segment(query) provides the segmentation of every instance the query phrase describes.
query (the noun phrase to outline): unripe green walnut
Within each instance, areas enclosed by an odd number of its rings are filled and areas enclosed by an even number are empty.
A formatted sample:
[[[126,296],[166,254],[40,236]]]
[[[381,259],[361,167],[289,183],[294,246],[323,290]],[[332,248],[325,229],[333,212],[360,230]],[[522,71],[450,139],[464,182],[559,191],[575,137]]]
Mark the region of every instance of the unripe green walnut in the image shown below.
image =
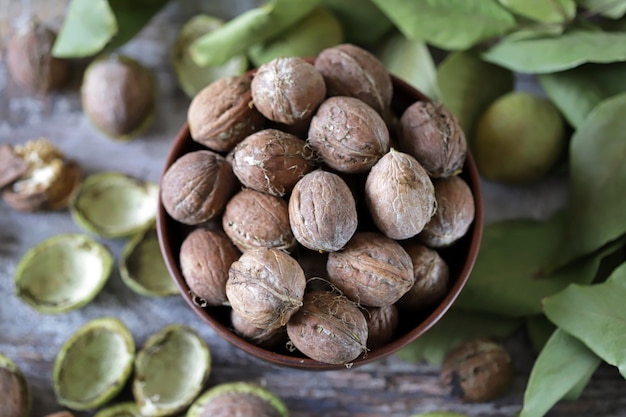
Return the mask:
[[[544,177],[560,157],[565,145],[564,123],[559,111],[552,102],[529,93],[516,91],[501,97],[489,106],[478,120],[472,143],[472,149],[480,174],[488,180],[516,184],[529,183]]]

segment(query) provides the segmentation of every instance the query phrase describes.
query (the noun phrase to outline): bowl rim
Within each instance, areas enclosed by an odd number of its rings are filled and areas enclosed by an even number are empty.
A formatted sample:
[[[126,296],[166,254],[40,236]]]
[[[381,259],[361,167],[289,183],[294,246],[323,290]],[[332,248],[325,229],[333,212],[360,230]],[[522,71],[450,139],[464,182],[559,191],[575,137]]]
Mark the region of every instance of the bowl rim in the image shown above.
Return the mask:
[[[258,358],[274,365],[305,370],[329,370],[344,369],[377,361],[394,353],[415,340],[436,324],[450,308],[467,282],[476,260],[481,243],[484,224],[484,210],[480,178],[476,164],[469,148],[466,153],[466,157],[461,175],[469,185],[475,202],[475,215],[474,220],[464,238],[469,237],[469,246],[466,257],[453,283],[444,299],[424,318],[420,324],[385,345],[355,359],[350,365],[323,363],[309,358],[287,355],[267,350],[251,343],[239,336],[211,315],[195,302],[178,266],[178,256],[174,254],[169,243],[170,235],[166,225],[171,220],[162,203],[161,194],[161,184],[166,171],[182,153],[184,146],[191,140],[188,123],[185,122],[177,134],[165,160],[159,183],[159,194],[157,216],[157,231],[160,249],[168,270],[180,291],[182,297],[199,318],[208,325],[221,337],[234,346]],[[414,101],[432,101],[417,89],[399,78],[391,75],[394,91],[394,99],[399,91],[414,97]]]

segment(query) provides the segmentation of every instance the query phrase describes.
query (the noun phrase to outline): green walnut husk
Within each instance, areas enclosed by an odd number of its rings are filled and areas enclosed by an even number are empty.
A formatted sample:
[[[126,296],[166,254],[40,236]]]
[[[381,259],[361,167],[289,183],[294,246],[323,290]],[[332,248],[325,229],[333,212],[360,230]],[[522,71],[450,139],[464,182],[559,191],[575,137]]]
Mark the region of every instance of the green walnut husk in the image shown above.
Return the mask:
[[[201,67],[194,63],[189,52],[189,46],[198,38],[223,26],[224,21],[214,16],[201,14],[195,16],[186,22],[181,29],[173,46],[171,58],[179,86],[189,98],[193,98],[199,91],[219,78],[243,74],[248,68],[248,60],[244,54],[235,55],[222,65]]]
[[[170,325],[151,335],[137,355],[134,366],[135,370],[132,389],[136,403],[142,416],[160,417],[174,415],[185,410],[194,400],[198,396],[207,380],[211,369],[211,354],[208,346],[194,330],[186,326],[178,325]]]
[[[125,402],[106,407],[100,411],[93,417],[143,417],[139,412],[139,410],[135,402]]]
[[[219,410],[223,413],[219,416],[233,415],[239,404],[243,404],[250,401],[250,397],[260,402],[260,404],[269,406],[271,413],[266,412],[263,416],[289,417],[288,409],[282,400],[272,392],[255,384],[247,382],[232,382],[230,383],[222,383],[207,390],[196,399],[187,412],[186,417],[202,417],[206,415],[205,412],[214,412]]]
[[[156,229],[150,227],[144,231],[140,232],[127,242],[120,256],[119,263],[120,274],[123,281],[128,287],[137,293],[144,296],[163,296],[174,295],[180,293],[178,289],[170,275],[161,253]]]
[[[276,58],[297,56],[312,57],[316,56],[324,49],[343,43],[344,39],[342,27],[335,15],[323,7],[318,7],[305,17],[274,38],[262,43],[256,44],[249,48],[248,55],[254,66],[257,67]]]
[[[150,226],[155,221],[158,201],[158,186],[153,183],[139,180],[118,172],[104,172],[91,175],[84,180],[75,198],[70,206],[70,211],[75,222],[84,230],[102,237],[111,238],[126,237],[136,234]]]
[[[82,307],[91,301],[103,288],[111,274],[114,261],[112,254],[107,248],[90,237],[82,234],[61,234],[45,240],[29,250],[21,259],[17,266],[15,276],[15,287],[17,296],[38,311],[47,314],[53,314],[66,312]]]
[[[23,374],[17,364],[7,357],[0,353],[0,393],[2,393],[2,400],[0,400],[0,415],[3,417],[28,417],[30,414],[32,400],[29,386]]]
[[[132,371],[135,354],[135,345],[134,340],[128,328],[120,320],[110,317],[104,317],[90,321],[78,329],[62,346],[55,360],[53,370],[53,386],[58,403],[74,410],[91,410],[102,406],[112,399],[122,390]]]

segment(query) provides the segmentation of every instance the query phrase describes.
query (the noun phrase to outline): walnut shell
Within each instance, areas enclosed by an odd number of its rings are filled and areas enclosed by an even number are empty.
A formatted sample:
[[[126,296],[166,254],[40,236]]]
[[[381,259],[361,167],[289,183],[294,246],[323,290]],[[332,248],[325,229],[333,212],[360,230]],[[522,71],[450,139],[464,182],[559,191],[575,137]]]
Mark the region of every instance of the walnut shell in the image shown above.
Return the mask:
[[[456,117],[443,105],[430,102],[419,101],[406,108],[400,119],[398,139],[401,150],[416,158],[432,178],[447,177],[458,173],[463,167],[467,151],[467,144],[465,135]]]
[[[240,254],[227,236],[220,231],[198,228],[189,234],[182,243],[179,256],[182,275],[193,294],[202,305],[218,306],[227,304],[226,290],[226,283],[230,266],[239,258]]]
[[[365,103],[355,98],[349,97],[331,97],[323,102],[311,121],[308,133],[308,141],[310,145],[328,166],[338,171],[349,173],[356,173],[368,171],[388,150],[390,141],[389,132],[385,123],[381,116]]]
[[[315,167],[314,154],[304,141],[293,135],[276,129],[265,129],[249,136],[237,145],[231,153],[233,172],[244,186],[276,196],[282,196],[292,191],[296,182]]]
[[[274,121],[290,125],[308,119],[326,97],[326,86],[323,78],[319,71],[311,64],[299,57],[281,57],[272,60],[260,66],[256,72],[251,84],[251,89],[254,106],[267,118]]]
[[[304,176],[295,186],[289,200],[289,219],[292,231],[297,241],[307,248],[314,250],[331,252],[341,249],[350,239],[356,231],[358,221],[355,201],[350,190],[345,182],[337,175],[326,171],[316,170]]]
[[[367,351],[366,345],[368,336],[366,319],[361,311],[353,302],[335,292],[316,291],[305,294],[303,305],[293,316],[287,324],[287,332],[292,345],[309,358],[325,363],[336,364],[348,364],[355,360],[358,356]]]
[[[264,121],[262,115],[251,105],[252,99],[250,87],[252,75],[247,74],[239,76],[223,77],[210,84],[198,93],[191,102],[188,109],[187,119],[191,136],[193,140],[215,151],[222,152],[228,152],[247,136],[262,128]]]
[[[361,232],[355,234],[343,250],[330,253],[328,257],[327,266],[328,279],[350,299],[364,306],[377,307],[383,307],[394,303],[412,287],[414,283],[412,260],[399,243],[378,233],[370,232]]]
[[[223,228],[230,239],[242,252],[255,248],[274,248],[289,251],[295,247],[296,241],[289,224],[289,215],[287,202],[281,198],[273,196],[249,189],[244,189],[232,197],[227,204],[222,217]]]
[[[237,183],[230,165],[222,156],[214,152],[206,150],[201,150],[188,153],[178,158],[167,170],[163,176],[161,183],[161,199],[165,209],[172,218],[184,224],[193,225],[205,222],[221,214]]]
[[[396,304],[400,309],[410,311],[423,311],[432,308],[442,301],[448,291],[449,281],[449,268],[445,260],[441,257],[437,251],[417,243],[410,243],[403,246],[411,258],[413,266],[413,271],[415,279],[415,284]]]
[[[304,273],[296,260],[280,250],[271,248],[259,248],[247,251],[235,262],[231,266],[226,287],[226,293],[232,307],[244,320],[261,329],[272,330],[286,324],[292,315],[301,307],[306,283]]]
[[[261,329],[244,320],[235,310],[231,310],[231,323],[236,334],[254,344],[265,349],[271,350],[283,345],[287,342],[286,326],[282,326],[271,330]]]
[[[449,391],[452,395],[466,402],[485,402],[496,398],[506,393],[513,381],[513,368],[509,354],[501,344],[487,339],[475,339],[463,343],[446,354],[442,365],[440,378],[441,382]]]
[[[391,78],[384,65],[375,55],[364,49],[352,44],[341,44],[322,51],[316,59],[315,66],[323,76],[326,83],[329,96],[349,96],[357,98],[367,104],[380,114],[384,114],[391,104],[393,89]]]
[[[427,173],[421,165],[412,156],[392,149],[370,170],[365,185],[365,200],[373,221],[380,231],[390,238],[400,240],[412,237],[421,232],[424,227],[435,213],[436,205],[434,186]]]
[[[12,183],[26,173],[28,169],[28,164],[24,159],[17,155],[15,153],[11,145],[7,144],[0,144],[0,189]]]
[[[381,347],[388,343],[393,337],[398,326],[399,320],[399,313],[397,308],[394,304],[382,307],[368,307],[365,315],[368,327],[368,348],[371,350]]]
[[[56,37],[56,33],[38,21],[31,21],[10,39],[7,45],[6,63],[8,72],[15,83],[31,92],[40,93],[45,93],[60,87],[69,75],[69,66],[67,62],[52,56],[52,50]]]
[[[475,203],[472,192],[467,183],[461,178],[457,176],[452,177],[436,179],[433,182],[437,204],[437,209],[430,221],[424,228],[418,237],[420,241],[428,246],[435,248],[440,248],[450,246],[466,234],[475,217]]]

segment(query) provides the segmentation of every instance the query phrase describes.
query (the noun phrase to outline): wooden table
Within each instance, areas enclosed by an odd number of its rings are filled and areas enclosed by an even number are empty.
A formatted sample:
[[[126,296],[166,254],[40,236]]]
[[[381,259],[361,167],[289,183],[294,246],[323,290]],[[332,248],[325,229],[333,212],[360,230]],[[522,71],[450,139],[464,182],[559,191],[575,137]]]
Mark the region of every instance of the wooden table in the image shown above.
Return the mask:
[[[208,386],[227,381],[245,380],[259,382],[283,398],[294,417],[315,416],[374,416],[403,417],[422,412],[437,410],[457,411],[472,416],[514,416],[521,407],[524,389],[534,358],[524,334],[518,334],[505,342],[515,360],[516,376],[514,384],[508,395],[495,401],[481,404],[464,404],[449,397],[438,383],[439,367],[423,364],[408,364],[393,356],[376,363],[341,371],[307,372],[275,367],[254,358],[233,347],[220,338],[191,312],[181,297],[149,298],[139,296],[124,286],[116,270],[103,290],[92,303],[79,310],[59,315],[40,315],[20,301],[14,294],[13,278],[17,262],[28,249],[44,239],[64,232],[83,232],[73,222],[67,211],[30,214],[19,213],[0,201],[0,351],[16,362],[26,375],[33,394],[33,416],[38,417],[62,409],[55,401],[51,379],[52,364],[61,344],[86,321],[102,316],[118,316],[131,330],[139,347],[151,333],[171,323],[184,323],[196,329],[209,344],[214,361]],[[153,70],[158,80],[159,104],[155,124],[144,135],[128,143],[114,142],[102,136],[90,124],[81,110],[76,87],[45,97],[31,97],[12,83],[8,76],[4,61],[0,61],[0,143],[19,143],[41,136],[48,137],[70,157],[80,162],[87,174],[104,171],[116,171],[157,182],[165,156],[177,131],[185,119],[189,101],[178,88],[168,61],[168,49],[180,24],[198,9],[173,2],[133,41],[122,50],[137,58]],[[529,188],[513,189],[484,183],[486,221],[523,216],[543,217],[562,205],[565,193],[561,183],[543,183]],[[613,367],[602,365],[579,400],[560,403],[551,412],[551,416],[626,416],[626,383]],[[0,47],[4,47],[13,27],[33,12],[43,20],[59,25],[68,0],[17,1],[0,0]],[[209,10],[226,18],[245,9],[248,2],[212,2]],[[103,240],[117,258],[124,244],[124,240]],[[119,398],[131,398],[126,389]],[[79,416],[93,415],[89,413],[75,413]]]

